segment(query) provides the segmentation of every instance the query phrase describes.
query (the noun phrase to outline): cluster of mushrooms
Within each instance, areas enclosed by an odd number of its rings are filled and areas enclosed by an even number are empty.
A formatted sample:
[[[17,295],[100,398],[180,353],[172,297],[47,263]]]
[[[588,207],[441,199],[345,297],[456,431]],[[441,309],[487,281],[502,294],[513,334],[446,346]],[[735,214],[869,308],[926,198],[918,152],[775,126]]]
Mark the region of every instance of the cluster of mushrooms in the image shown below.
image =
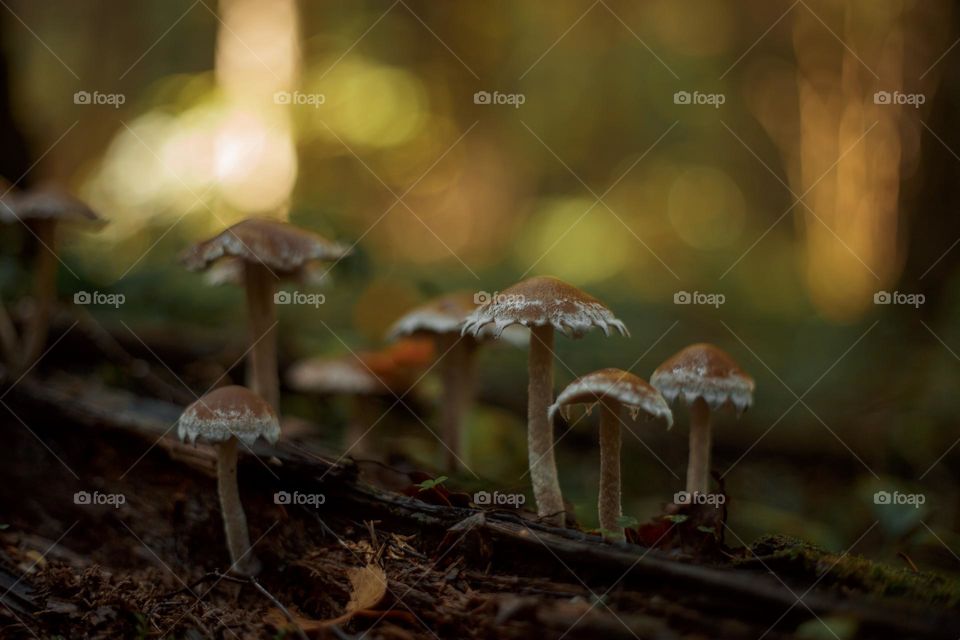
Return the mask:
[[[641,415],[673,425],[669,404],[678,399],[690,407],[689,460],[686,489],[692,496],[710,492],[711,412],[730,406],[739,414],[752,403],[754,381],[724,352],[711,344],[690,345],[662,364],[647,382],[626,370],[607,368],[584,375],[567,386],[554,400],[553,368],[555,332],[578,339],[592,328],[629,337],[629,331],[605,304],[571,285],[552,277],[533,277],[512,286],[480,305],[472,293],[448,294],[410,311],[394,323],[387,336],[393,342],[412,336],[430,338],[442,381],[439,433],[447,452],[446,468],[454,471],[462,462],[462,428],[475,394],[477,350],[483,342],[503,338],[516,343],[518,326],[529,330],[528,381],[528,466],[539,517],[550,525],[565,526],[565,510],[555,461],[553,424],[558,414],[569,420],[572,406],[600,407],[600,455],[599,522],[606,535],[622,535],[620,461],[621,431],[625,413],[634,420]],[[187,269],[215,271],[215,279],[244,286],[250,335],[246,386],[219,387],[185,409],[177,425],[180,439],[211,444],[217,451],[218,489],[233,572],[253,576],[260,566],[252,552],[237,483],[238,444],[249,448],[259,437],[273,443],[280,437],[276,310],[274,296],[282,281],[309,282],[315,278],[317,263],[335,263],[350,254],[350,249],[290,223],[251,217],[188,249],[181,259]],[[37,191],[13,194],[0,201],[0,222],[18,221],[28,226],[38,241],[35,307],[28,335],[20,341],[12,323],[0,303],[0,345],[9,368],[21,370],[36,358],[45,343],[48,318],[55,299],[55,227],[59,220],[99,220],[83,203],[61,193]],[[353,396],[390,395],[411,379],[406,374],[425,361],[425,353],[397,347],[391,352],[306,360],[291,367],[285,380],[290,388],[303,392]],[[354,456],[363,451],[363,436],[374,422],[362,410],[367,403],[360,400],[346,435],[346,449]]]

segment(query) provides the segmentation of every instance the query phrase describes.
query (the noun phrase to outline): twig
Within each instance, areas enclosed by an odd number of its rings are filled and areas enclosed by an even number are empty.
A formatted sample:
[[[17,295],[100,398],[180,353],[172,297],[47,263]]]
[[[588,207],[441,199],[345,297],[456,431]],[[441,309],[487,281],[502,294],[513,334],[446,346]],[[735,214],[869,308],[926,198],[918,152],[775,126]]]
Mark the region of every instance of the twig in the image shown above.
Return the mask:
[[[250,585],[251,584],[273,603],[276,608],[280,610],[295,628],[298,636],[303,640],[309,640],[307,635],[298,623],[296,619],[286,607],[258,582],[254,576],[249,578]]]

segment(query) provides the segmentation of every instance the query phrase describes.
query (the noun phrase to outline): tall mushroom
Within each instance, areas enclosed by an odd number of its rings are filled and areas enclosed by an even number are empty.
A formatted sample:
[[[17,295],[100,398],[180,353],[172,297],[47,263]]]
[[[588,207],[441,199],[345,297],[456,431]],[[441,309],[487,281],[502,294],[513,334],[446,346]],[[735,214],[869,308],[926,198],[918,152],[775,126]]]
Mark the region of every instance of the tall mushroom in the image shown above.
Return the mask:
[[[228,548],[232,563],[231,571],[243,575],[255,575],[259,570],[259,563],[251,552],[246,519],[238,491],[237,476],[237,445],[239,440],[249,447],[259,436],[274,444],[281,435],[277,414],[265,400],[245,387],[229,386],[220,388],[204,396],[186,408],[178,423],[178,438],[194,443],[199,439],[213,445],[217,452],[218,490]]]
[[[755,385],[753,378],[744,372],[729,354],[713,345],[702,342],[685,348],[660,365],[651,377],[651,384],[660,391],[670,403],[679,398],[690,407],[689,453],[686,491],[692,495],[709,493],[710,485],[711,428],[711,412],[726,407],[733,407],[738,415],[752,404]]]
[[[249,364],[250,383],[254,390],[266,399],[274,409],[278,409],[279,395],[275,302],[274,295],[279,280],[298,276],[306,263],[312,260],[337,260],[349,254],[350,250],[319,235],[280,221],[261,218],[252,218],[237,223],[211,239],[194,245],[183,255],[182,262],[189,270],[203,270],[223,257],[233,257],[243,261],[243,280],[246,293],[252,345]]]
[[[604,531],[622,535],[622,528],[618,522],[622,514],[620,461],[622,409],[628,409],[631,420],[636,420],[641,411],[646,417],[663,419],[667,424],[668,429],[673,425],[672,413],[662,395],[645,381],[633,374],[616,368],[605,368],[580,377],[563,390],[549,410],[551,422],[559,411],[568,422],[571,418],[571,408],[576,405],[588,404],[588,411],[597,403],[600,407],[599,441],[600,445],[600,483],[598,499],[599,525]]]
[[[406,313],[394,323],[388,333],[388,339],[394,340],[401,336],[428,335],[435,339],[437,355],[443,360],[439,363],[443,387],[440,411],[440,429],[442,441],[445,446],[445,465],[448,472],[456,471],[463,456],[462,443],[462,422],[473,401],[476,374],[475,357],[479,341],[472,336],[462,336],[461,331],[467,316],[477,308],[473,293],[456,293],[437,298]]]
[[[491,325],[494,336],[499,336],[507,326],[518,324],[531,328],[528,362],[528,451],[531,479],[539,516],[554,526],[564,526],[564,506],[555,463],[553,426],[548,416],[553,390],[553,346],[555,329],[576,339],[595,326],[609,336],[612,327],[623,335],[630,335],[626,328],[603,303],[571,285],[553,277],[533,277],[516,284],[497,294],[467,318],[462,333],[476,335]]]
[[[34,309],[22,340],[22,350],[15,366],[21,370],[29,367],[42,353],[46,344],[50,318],[56,299],[56,278],[58,262],[56,251],[58,225],[62,222],[103,222],[101,218],[83,202],[56,187],[44,186],[31,190],[7,193],[0,202],[0,221],[7,223],[22,222],[37,240],[34,268]],[[9,326],[4,331],[9,335]]]

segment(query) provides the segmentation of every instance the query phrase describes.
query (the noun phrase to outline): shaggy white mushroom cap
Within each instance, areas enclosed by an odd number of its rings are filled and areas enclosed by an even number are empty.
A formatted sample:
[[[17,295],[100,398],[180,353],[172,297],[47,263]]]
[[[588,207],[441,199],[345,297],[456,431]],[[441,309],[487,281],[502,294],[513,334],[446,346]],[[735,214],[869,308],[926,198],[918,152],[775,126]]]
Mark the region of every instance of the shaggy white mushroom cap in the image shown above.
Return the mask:
[[[263,398],[246,388],[239,386],[228,386],[213,391],[187,407],[178,422],[178,438],[194,444],[198,439],[213,444],[220,443],[234,437],[248,445],[253,444],[259,436],[274,444],[280,436],[280,428],[277,416],[273,409]]]
[[[571,418],[571,409],[577,405],[587,405],[588,414],[596,403],[603,401],[615,401],[628,410],[631,419],[636,420],[641,413],[650,418],[665,420],[668,429],[672,427],[673,421],[672,411],[659,391],[634,374],[616,368],[609,368],[596,371],[575,380],[562,391],[554,404],[550,406],[548,415],[552,421],[558,412],[569,422]]]
[[[751,376],[742,371],[732,357],[714,345],[702,343],[689,346],[666,361],[651,375],[651,384],[658,389],[670,403],[679,398],[689,405],[701,397],[713,411],[731,404],[739,414],[752,405],[755,383]]]
[[[629,336],[629,332],[623,323],[615,317],[610,309],[598,300],[571,285],[553,277],[535,277],[523,281],[501,292],[497,292],[488,302],[473,312],[467,319],[462,330],[463,334],[480,335],[485,328],[492,327],[493,335],[499,337],[506,327],[513,325],[529,327],[550,325],[570,337],[580,337],[593,327],[599,327],[608,337],[614,329],[622,335]]]

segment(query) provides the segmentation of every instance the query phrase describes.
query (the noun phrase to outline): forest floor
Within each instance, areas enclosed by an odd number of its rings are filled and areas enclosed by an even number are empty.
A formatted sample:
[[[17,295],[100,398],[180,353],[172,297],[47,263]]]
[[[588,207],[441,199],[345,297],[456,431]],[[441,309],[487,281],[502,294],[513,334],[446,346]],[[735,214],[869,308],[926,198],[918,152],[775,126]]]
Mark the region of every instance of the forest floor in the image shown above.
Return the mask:
[[[6,436],[0,479],[0,638],[45,638],[652,638],[960,638],[960,587],[944,577],[890,568],[857,557],[833,555],[797,541],[771,536],[748,548],[731,548],[722,543],[723,515],[680,511],[628,533],[629,541],[609,542],[594,532],[548,527],[527,511],[480,508],[448,482],[431,490],[418,485],[427,476],[408,467],[340,461],[303,441],[258,448],[240,461],[241,490],[256,554],[264,568],[254,583],[223,574],[229,564],[219,512],[211,451],[177,444],[165,415],[135,399],[101,398],[81,383],[23,382],[3,402],[9,409],[0,424]],[[309,504],[282,504],[277,492],[322,497]]]

